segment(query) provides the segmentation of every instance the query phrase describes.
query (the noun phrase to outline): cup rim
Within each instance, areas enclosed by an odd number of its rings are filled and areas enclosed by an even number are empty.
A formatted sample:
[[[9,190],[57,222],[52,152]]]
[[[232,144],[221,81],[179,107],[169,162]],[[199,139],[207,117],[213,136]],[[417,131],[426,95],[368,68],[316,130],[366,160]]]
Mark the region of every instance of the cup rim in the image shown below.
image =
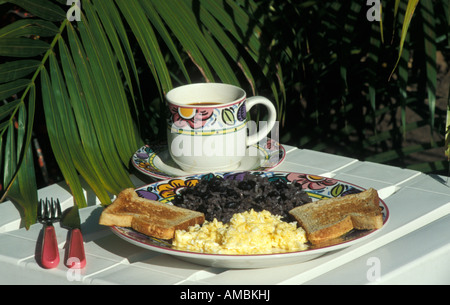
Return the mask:
[[[246,92],[241,88],[237,86],[229,84],[223,83],[205,82],[200,83],[192,83],[179,86],[172,89],[167,92],[165,96],[166,101],[171,104],[181,107],[190,108],[217,108],[228,107],[231,105],[243,102],[246,98]],[[188,87],[202,87],[207,86],[209,87],[214,86],[223,88],[228,87],[240,92],[240,95],[236,98],[229,102],[212,105],[204,105],[200,104],[194,105],[185,104],[181,102],[174,101],[171,96],[177,91],[182,90]]]

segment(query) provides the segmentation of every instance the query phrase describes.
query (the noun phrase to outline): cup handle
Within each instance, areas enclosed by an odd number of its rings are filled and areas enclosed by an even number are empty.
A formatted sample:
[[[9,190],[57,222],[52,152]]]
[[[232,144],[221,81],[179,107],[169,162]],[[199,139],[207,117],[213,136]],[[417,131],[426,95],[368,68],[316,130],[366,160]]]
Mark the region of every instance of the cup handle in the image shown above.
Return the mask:
[[[271,131],[275,124],[276,120],[276,110],[274,106],[271,101],[264,97],[257,96],[247,98],[246,104],[247,112],[254,106],[258,104],[265,105],[268,110],[268,120],[267,124],[262,124],[261,128],[260,128],[259,132],[255,132],[251,134],[247,138],[247,146],[253,145],[257,143],[265,137]]]

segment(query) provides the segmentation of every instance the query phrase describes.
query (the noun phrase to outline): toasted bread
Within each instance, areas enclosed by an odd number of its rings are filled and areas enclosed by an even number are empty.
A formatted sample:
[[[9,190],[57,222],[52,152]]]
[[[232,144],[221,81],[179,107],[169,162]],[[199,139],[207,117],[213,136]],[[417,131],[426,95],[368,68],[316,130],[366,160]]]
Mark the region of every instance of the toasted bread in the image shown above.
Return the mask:
[[[289,213],[296,219],[298,223],[306,231],[308,239],[312,244],[318,244],[338,237],[354,229],[363,230],[378,229],[383,226],[383,220],[380,207],[378,194],[375,189],[371,188],[359,193],[335,198],[325,199],[303,205],[290,210]]]
[[[182,208],[152,200],[139,197],[133,188],[122,190],[112,204],[105,208],[100,217],[99,221],[100,225],[113,226],[130,227],[141,233],[158,238],[165,239],[172,239],[177,229],[186,229],[190,226],[203,223],[205,219],[203,213]]]

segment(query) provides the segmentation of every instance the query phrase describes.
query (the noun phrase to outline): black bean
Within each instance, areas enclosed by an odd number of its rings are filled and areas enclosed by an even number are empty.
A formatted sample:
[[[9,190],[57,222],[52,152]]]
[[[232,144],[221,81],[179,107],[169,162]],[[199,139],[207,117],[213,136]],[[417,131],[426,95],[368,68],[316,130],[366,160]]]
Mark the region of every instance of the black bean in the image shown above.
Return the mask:
[[[214,176],[212,174],[208,175],[208,179],[202,179],[198,184],[191,188],[187,188],[181,191],[172,202],[177,206],[199,211],[204,213],[206,220],[212,221],[214,218],[225,223],[229,221],[234,213],[239,213],[247,211],[253,208],[256,212],[267,210],[273,214],[279,215],[285,220],[290,219],[288,211],[295,207],[311,201],[307,193],[303,191],[300,184],[294,183],[288,183],[284,180],[280,179],[271,182],[268,178],[246,173],[241,181]]]

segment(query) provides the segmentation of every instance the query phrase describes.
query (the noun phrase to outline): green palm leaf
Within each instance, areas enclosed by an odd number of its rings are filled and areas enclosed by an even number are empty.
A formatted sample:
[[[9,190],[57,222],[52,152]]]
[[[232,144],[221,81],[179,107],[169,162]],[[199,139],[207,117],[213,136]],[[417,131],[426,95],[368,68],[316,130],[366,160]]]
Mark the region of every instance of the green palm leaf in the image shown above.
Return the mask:
[[[31,13],[31,14],[46,20],[53,21],[60,21],[66,18],[66,14],[64,10],[59,6],[55,4],[50,1],[44,0],[8,0],[7,2],[13,3],[21,7]]]
[[[74,163],[71,157],[73,152],[70,148],[68,142],[71,143],[70,138],[66,138],[64,133],[66,132],[62,126],[66,127],[62,120],[63,116],[58,113],[63,109],[58,109],[58,105],[64,106],[64,102],[62,103],[57,102],[56,97],[53,92],[53,86],[47,71],[48,70],[44,69],[40,72],[41,77],[42,91],[42,96],[43,100],[47,126],[48,131],[55,157],[74,197],[74,201],[81,206],[86,206],[82,192],[82,189]]]
[[[0,65],[0,98],[7,99],[14,94],[21,94],[21,102],[10,102],[0,107],[2,135],[2,143],[6,143],[10,150],[2,150],[3,166],[7,173],[2,180],[10,198],[21,200],[17,195],[23,192],[18,182],[22,181],[21,164],[27,165],[27,170],[32,173],[31,159],[18,146],[19,141],[28,150],[30,136],[18,135],[14,130],[13,118],[23,109],[27,96],[34,97],[36,80],[39,80],[47,128],[53,152],[66,181],[70,187],[76,203],[82,207],[86,205],[79,178],[80,174],[93,189],[104,205],[110,203],[110,194],[116,194],[124,188],[132,186],[128,171],[128,163],[131,155],[142,143],[133,118],[131,108],[137,111],[140,88],[139,70],[134,60],[135,55],[126,28],[130,29],[136,40],[158,87],[160,98],[172,87],[172,78],[166,63],[167,57],[161,54],[160,37],[166,45],[185,78],[190,82],[190,76],[185,64],[186,57],[196,64],[207,80],[214,80],[213,68],[221,80],[238,84],[235,72],[229,65],[224,65],[231,57],[240,63],[235,66],[241,68],[249,80],[253,81],[247,65],[235,47],[222,49],[209,34],[196,29],[196,19],[184,2],[181,12],[173,6],[162,3],[118,0],[107,4],[102,0],[83,1],[82,21],[72,24],[65,20],[65,13],[61,6],[49,0],[15,0],[10,2],[22,7],[39,19],[20,20],[0,29],[0,55],[15,58],[23,56],[23,60],[12,60]],[[220,42],[227,44],[232,42],[211,14],[207,16],[207,25],[219,34]],[[171,22],[173,14],[188,14],[188,18],[176,18],[182,22]],[[29,215],[33,215],[34,206],[23,207]],[[31,39],[38,36],[53,38],[50,43],[41,39]],[[184,47],[186,56],[182,56],[178,48],[179,42]],[[28,125],[32,124],[31,118],[21,117]],[[24,59],[41,55],[43,60]],[[54,22],[63,20],[58,29]],[[32,74],[32,79],[23,78]],[[34,100],[29,104],[34,107]],[[3,199],[7,192],[2,192]]]
[[[30,60],[26,59],[24,60],[19,60],[5,63],[0,66],[0,83],[4,83],[16,80],[23,77],[28,75],[34,72],[38,69],[41,64],[41,62],[37,60]],[[10,96],[9,94],[6,98]]]
[[[172,85],[168,70],[156,39],[155,33],[140,4],[138,0],[115,0],[118,6],[128,23],[139,44],[153,75],[155,80],[158,85],[159,89],[161,95],[171,89]]]
[[[399,53],[397,61],[392,72],[391,73],[390,78],[391,78],[401,58],[402,53],[404,44],[410,23],[417,5],[419,2],[419,0],[408,0],[408,2],[403,22],[400,38],[399,49]],[[398,0],[395,5],[396,5],[396,11],[397,13],[398,4]]]
[[[56,35],[58,32],[58,28],[51,22],[45,20],[35,19],[23,19],[15,22],[0,29],[0,38],[11,37],[26,37],[30,35],[46,37],[50,37]]]
[[[7,98],[21,91],[29,86],[30,82],[30,80],[26,79],[20,79],[4,84],[0,85],[0,100]]]
[[[36,179],[34,171],[33,158],[30,145],[33,124],[34,120],[35,102],[35,87],[30,85],[28,99],[28,108],[25,104],[24,99],[15,101],[2,107],[2,109],[6,109],[6,113],[10,110],[11,115],[9,120],[0,125],[1,143],[2,144],[1,157],[3,172],[2,180],[4,183],[5,190],[0,198],[0,202],[3,200],[6,194],[21,206],[24,212],[23,218],[26,229],[35,222],[37,207],[37,192]],[[27,121],[27,125],[22,123]],[[2,114],[0,117],[7,116]]]
[[[34,40],[26,38],[0,38],[0,56],[17,57],[31,57],[43,54],[48,50],[49,46],[46,42],[39,40]]]

